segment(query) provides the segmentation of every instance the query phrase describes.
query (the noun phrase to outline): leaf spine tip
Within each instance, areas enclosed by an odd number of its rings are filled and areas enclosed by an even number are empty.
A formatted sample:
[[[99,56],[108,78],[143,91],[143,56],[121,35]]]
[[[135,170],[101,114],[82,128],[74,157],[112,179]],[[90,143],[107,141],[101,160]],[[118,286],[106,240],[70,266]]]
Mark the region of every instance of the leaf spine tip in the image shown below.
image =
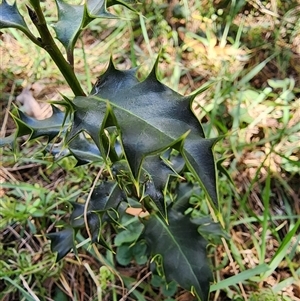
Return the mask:
[[[152,69],[148,75],[146,79],[154,80],[158,82],[159,82],[159,80],[157,74],[158,67],[160,55],[158,55],[152,68]]]

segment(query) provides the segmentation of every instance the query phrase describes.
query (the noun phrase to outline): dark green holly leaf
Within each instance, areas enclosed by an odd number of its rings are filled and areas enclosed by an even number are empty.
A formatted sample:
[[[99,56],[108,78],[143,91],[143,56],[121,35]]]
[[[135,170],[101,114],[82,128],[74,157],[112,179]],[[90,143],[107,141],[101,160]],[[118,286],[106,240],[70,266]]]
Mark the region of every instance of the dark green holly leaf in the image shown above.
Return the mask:
[[[66,157],[71,155],[71,153],[68,148],[67,148],[62,145],[64,143],[62,142],[58,143],[48,143],[45,149],[45,151],[49,153],[54,156],[55,160],[60,160]]]
[[[143,167],[142,167],[145,172],[149,174],[148,178],[145,182],[145,194],[149,196],[154,202],[160,212],[162,216],[166,218],[166,204],[165,204],[163,191],[169,179],[170,175],[176,175],[174,171],[160,158],[157,154],[156,156],[150,156],[146,157],[143,163]]]
[[[146,157],[143,163],[142,169],[146,171],[144,172],[148,173],[151,178],[151,180],[154,184],[156,188],[156,190],[161,192],[164,189],[170,175],[176,176],[175,175],[177,174],[160,158],[159,154],[154,156],[150,156]]]
[[[189,183],[179,183],[177,188],[176,189],[177,195],[175,199],[173,206],[172,204],[172,209],[183,214],[190,206],[189,202],[190,198],[193,194],[199,194],[199,187],[197,187],[197,185]]]
[[[81,133],[78,135],[70,142],[68,146],[70,151],[74,156],[77,160],[78,162],[77,166],[93,162],[102,161],[102,159],[99,150],[93,141],[88,140],[86,137],[83,133]]]
[[[107,13],[106,6],[107,8],[106,0],[87,0],[86,3],[89,15],[92,17],[112,18],[114,18],[116,17],[108,12]]]
[[[88,12],[91,17],[110,18],[114,18],[118,17],[112,14],[107,11],[107,7],[109,7],[115,5],[122,5],[126,7],[131,10],[133,10],[133,9],[130,5],[131,3],[135,3],[136,1],[128,0],[130,1],[108,0],[109,1],[103,0],[87,0],[86,3],[88,10]]]
[[[81,131],[86,131],[93,139],[101,151],[102,157],[106,157],[105,148],[102,141],[105,127],[116,126],[121,134],[121,140],[125,155],[135,179],[138,180],[142,163],[145,157],[159,153],[170,147],[176,147],[181,153],[188,168],[203,187],[214,204],[217,204],[216,175],[212,148],[216,140],[205,139],[203,129],[191,109],[191,103],[195,95],[188,97],[184,97],[164,85],[158,81],[154,69],[142,83],[135,78],[135,70],[120,71],[115,69],[112,62],[108,69],[99,79],[88,97],[76,97],[73,102],[76,109],[74,116],[74,122],[70,134],[70,139]]]
[[[82,23],[88,23],[93,19],[87,20],[88,16],[87,17],[86,7],[83,5],[72,5],[65,2],[61,0],[56,0],[56,2],[58,13],[58,20],[56,24],[55,22],[54,28],[57,38],[64,46],[67,52],[68,56],[72,55],[75,44],[82,29],[86,24]],[[74,62],[69,62],[72,64]]]
[[[58,232],[52,233],[47,234],[47,236],[51,241],[51,249],[52,253],[57,252],[57,256],[56,261],[58,261],[67,255],[72,248],[76,254],[75,237],[75,231],[71,228],[67,228],[63,230]]]
[[[117,209],[120,203],[126,198],[123,192],[120,188],[116,182],[110,181],[104,181],[94,189],[88,204],[87,213],[88,215],[92,213],[106,213],[107,210],[113,209]],[[76,228],[80,228],[84,227],[84,216],[83,218],[84,212],[85,204],[74,202],[70,202],[73,207],[73,211],[70,217],[70,222],[72,227]],[[102,219],[105,220],[106,216],[102,216]]]
[[[210,283],[213,279],[206,254],[206,248],[207,244],[205,239],[198,233],[198,227],[191,222],[189,217],[173,210],[168,211],[168,226],[165,221],[159,214],[151,215],[149,220],[144,222],[145,226],[144,236],[147,242],[153,256],[158,255],[162,256],[164,270],[167,281],[175,280],[184,289],[196,292],[200,300],[204,301],[208,300]]]
[[[0,138],[0,148],[5,146],[9,146],[14,149],[15,149],[16,141],[17,138],[26,135],[31,135],[32,133],[32,131],[30,127],[24,122],[16,116],[19,113],[13,113],[15,114],[11,114],[11,115],[15,122],[17,127],[17,130],[12,134],[6,137]]]
[[[173,169],[174,170],[178,173],[182,172],[182,170],[183,170],[185,166],[185,162],[183,158],[180,154],[176,155],[172,155],[172,153],[170,157],[168,160],[169,160],[171,165]]]
[[[101,230],[102,220],[104,220],[103,216],[94,212],[88,210],[87,213],[87,221],[91,236],[91,241],[92,243],[96,242],[98,243],[107,249],[112,250],[109,246],[104,240],[101,234]],[[71,225],[74,229],[79,228],[85,228],[84,213],[85,204],[73,202],[71,202],[72,206],[73,206],[73,210],[70,217],[70,223]]]
[[[102,224],[102,220],[101,215],[93,212],[91,212],[87,215],[87,219],[90,232],[91,236],[91,243],[96,243],[100,244],[103,247],[112,252],[114,252],[113,251],[108,243],[103,239],[102,234],[102,228],[101,230]]]
[[[116,210],[121,201],[125,200],[126,196],[125,195],[116,182],[112,181],[105,181],[100,184],[100,185],[96,187],[92,194],[91,199],[89,203],[89,210],[98,212],[105,211],[112,208]]]
[[[83,228],[84,226],[84,220],[83,216],[84,212],[85,204],[76,202],[70,202],[73,208],[73,210],[70,216],[70,223],[73,228]]]
[[[166,218],[166,206],[163,193],[161,191],[157,190],[153,181],[149,179],[144,183],[145,187],[145,196],[149,196],[150,198],[154,203],[156,207],[155,211],[156,210],[158,210],[163,217]]]
[[[25,135],[26,134],[30,134],[30,139],[32,139],[43,136],[46,136],[51,140],[60,133],[63,129],[63,124],[65,121],[65,113],[61,111],[56,107],[52,105],[53,112],[52,116],[44,120],[38,120],[25,114],[21,111],[19,111],[19,118],[15,116],[14,119],[17,124],[18,128],[18,132],[17,136]],[[69,125],[66,123],[65,128]]]
[[[140,83],[136,77],[137,68],[126,70],[117,70],[114,66],[113,62],[111,60],[107,69],[98,79],[93,88],[90,95],[99,95],[99,92],[104,99],[109,99],[110,96],[117,97],[119,93],[122,93],[122,90],[130,89],[132,87]]]
[[[109,7],[115,5],[122,5],[129,9],[133,11],[135,11],[131,5],[134,4],[138,3],[138,1],[136,0],[123,0],[125,1],[119,0],[107,0],[107,7]]]
[[[216,175],[215,164],[212,149],[214,145],[218,139],[203,139],[197,140],[197,135],[189,134],[182,149],[182,154],[185,160],[186,164],[188,168],[199,181],[199,183],[210,198],[216,206],[218,203],[218,198],[216,182]]]
[[[124,176],[129,174],[129,168],[127,162],[124,160],[119,160],[121,161],[114,162],[114,163],[111,168],[111,170],[113,174],[115,177],[120,176]]]
[[[99,215],[93,212],[91,212],[87,215],[87,219],[89,228],[91,235],[91,241],[92,243],[97,242],[100,240],[101,234],[101,220]]]
[[[9,5],[6,0],[3,0],[1,4],[0,5],[0,29],[5,28],[16,28],[26,33],[27,33],[31,34],[29,29],[26,24],[23,17],[18,10],[17,6],[15,1],[13,5]]]

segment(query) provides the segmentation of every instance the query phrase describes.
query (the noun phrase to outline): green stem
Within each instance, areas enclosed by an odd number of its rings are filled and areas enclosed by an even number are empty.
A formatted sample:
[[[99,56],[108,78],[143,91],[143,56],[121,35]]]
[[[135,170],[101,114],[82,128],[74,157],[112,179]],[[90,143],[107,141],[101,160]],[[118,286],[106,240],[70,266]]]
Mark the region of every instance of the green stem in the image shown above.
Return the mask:
[[[25,29],[20,27],[21,28],[17,28],[20,30],[35,44],[40,47],[43,47],[42,44],[30,31],[26,30]]]
[[[45,49],[51,57],[62,74],[75,95],[76,96],[84,96],[85,94],[75,74],[72,66],[67,62],[59,49],[56,44],[47,26],[45,18],[40,5],[40,1],[32,0],[30,2],[38,18],[38,20],[35,24],[40,34],[41,38],[41,47]]]

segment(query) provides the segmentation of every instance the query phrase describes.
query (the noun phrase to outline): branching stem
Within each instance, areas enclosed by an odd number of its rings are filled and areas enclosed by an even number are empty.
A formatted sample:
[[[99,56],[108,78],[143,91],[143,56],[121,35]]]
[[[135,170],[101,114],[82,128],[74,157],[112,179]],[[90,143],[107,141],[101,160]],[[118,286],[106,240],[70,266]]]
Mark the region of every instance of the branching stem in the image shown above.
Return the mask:
[[[74,72],[73,68],[70,63],[66,61],[66,60],[57,46],[49,30],[43,13],[39,1],[31,0],[30,2],[35,12],[37,17],[37,21],[35,25],[37,29],[40,34],[41,40],[41,47],[47,51],[66,80],[73,92],[77,96],[84,96],[85,94]]]

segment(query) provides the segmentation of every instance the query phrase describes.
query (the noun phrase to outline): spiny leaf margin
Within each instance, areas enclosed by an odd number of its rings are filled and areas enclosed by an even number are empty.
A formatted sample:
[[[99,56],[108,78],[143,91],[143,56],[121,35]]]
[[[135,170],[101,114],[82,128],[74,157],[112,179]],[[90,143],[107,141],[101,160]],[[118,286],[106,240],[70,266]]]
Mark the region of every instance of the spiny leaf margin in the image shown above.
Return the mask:
[[[81,131],[85,131],[92,137],[99,149],[103,158],[107,156],[103,141],[104,129],[109,126],[116,126],[119,130],[123,149],[134,179],[138,182],[143,160],[150,155],[158,154],[170,147],[177,147],[184,158],[189,169],[202,186],[213,204],[217,205],[218,201],[215,164],[212,149],[218,139],[206,139],[200,123],[192,111],[191,107],[195,94],[188,96],[182,96],[161,83],[157,78],[156,73],[157,63],[146,79],[141,82],[135,77],[135,69],[122,71],[115,68],[112,61],[106,71],[97,82],[88,97],[76,97],[73,103],[75,107],[74,122],[69,135],[71,139]]]

